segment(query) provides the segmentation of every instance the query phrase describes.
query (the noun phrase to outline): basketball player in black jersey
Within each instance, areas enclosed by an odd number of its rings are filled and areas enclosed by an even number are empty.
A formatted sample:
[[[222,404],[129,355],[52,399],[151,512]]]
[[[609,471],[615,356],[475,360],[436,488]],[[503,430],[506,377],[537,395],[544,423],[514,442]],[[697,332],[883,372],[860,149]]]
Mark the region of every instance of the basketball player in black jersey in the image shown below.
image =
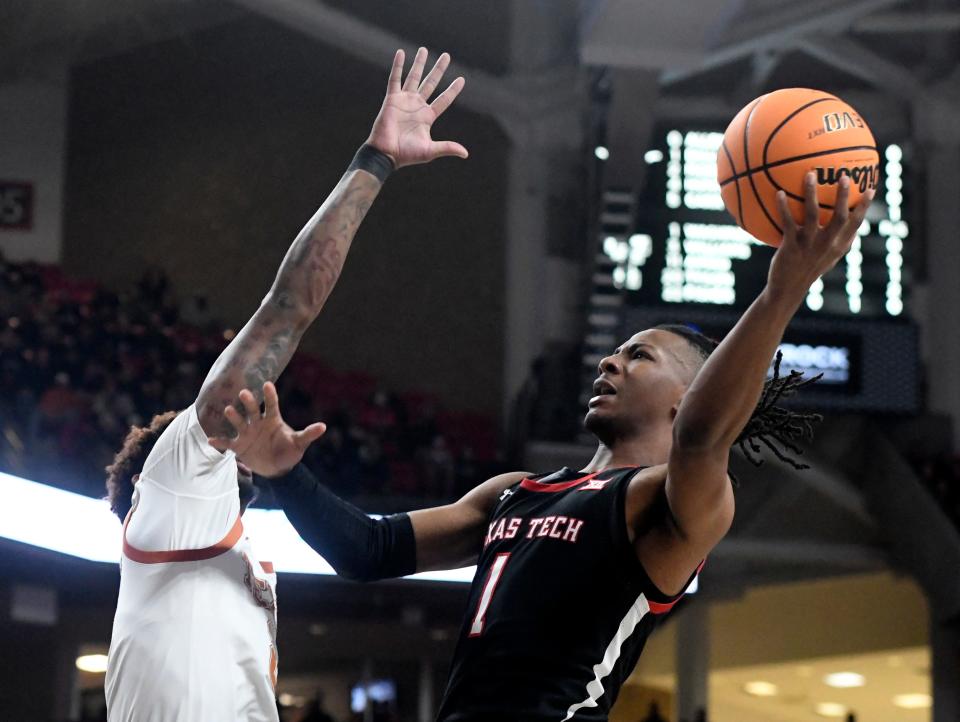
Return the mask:
[[[245,389],[237,399],[247,414],[228,406],[223,412],[238,433],[235,438],[212,441],[220,449],[233,448],[240,460],[271,482],[285,512],[302,537],[344,576],[364,581],[478,564],[468,607],[438,718],[441,722],[606,720],[621,686],[634,667],[657,617],[671,608],[733,522],[734,496],[727,469],[731,446],[781,439],[789,449],[806,422],[772,406],[775,399],[799,385],[795,376],[764,383],[771,359],[786,327],[811,285],[847,253],[874,194],[869,190],[857,208],[848,211],[849,178],[841,177],[836,211],[827,227],[819,226],[815,177],[805,178],[805,222],[799,228],[792,219],[782,192],[778,200],[785,236],[772,261],[766,287],[719,346],[685,327],[667,326],[638,332],[601,361],[584,425],[600,440],[595,457],[580,471],[565,469],[545,475],[511,472],[486,480],[454,504],[374,520],[331,493],[301,462],[305,442],[281,418],[273,385],[264,385],[265,412],[261,414],[253,394]]]

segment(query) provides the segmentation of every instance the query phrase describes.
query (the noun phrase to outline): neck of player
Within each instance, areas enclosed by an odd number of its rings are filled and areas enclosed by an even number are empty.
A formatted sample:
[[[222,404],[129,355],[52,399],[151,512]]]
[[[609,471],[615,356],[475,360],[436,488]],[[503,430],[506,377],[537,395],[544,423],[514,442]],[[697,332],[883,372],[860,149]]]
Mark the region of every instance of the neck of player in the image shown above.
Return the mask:
[[[634,437],[626,437],[618,438],[607,443],[600,442],[593,458],[582,471],[586,473],[598,472],[606,469],[633,466],[655,466],[667,463],[672,442],[672,428],[668,427],[651,429]]]

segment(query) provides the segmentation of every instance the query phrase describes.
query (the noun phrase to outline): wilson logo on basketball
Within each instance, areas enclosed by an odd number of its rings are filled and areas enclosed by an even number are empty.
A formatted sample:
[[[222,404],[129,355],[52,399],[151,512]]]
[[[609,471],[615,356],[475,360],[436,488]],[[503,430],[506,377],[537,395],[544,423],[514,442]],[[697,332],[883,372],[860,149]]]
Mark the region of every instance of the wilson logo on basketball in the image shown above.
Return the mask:
[[[815,169],[817,174],[817,184],[821,186],[826,185],[834,185],[838,183],[840,178],[845,175],[849,176],[853,184],[858,187],[861,192],[865,192],[868,188],[873,190],[877,187],[880,176],[880,165],[868,165],[853,168],[841,167],[837,168],[833,167],[827,168],[818,167]]]
[[[822,116],[823,125],[825,133],[830,133],[851,128],[865,128],[864,124],[861,118],[855,113],[845,111],[828,113]]]

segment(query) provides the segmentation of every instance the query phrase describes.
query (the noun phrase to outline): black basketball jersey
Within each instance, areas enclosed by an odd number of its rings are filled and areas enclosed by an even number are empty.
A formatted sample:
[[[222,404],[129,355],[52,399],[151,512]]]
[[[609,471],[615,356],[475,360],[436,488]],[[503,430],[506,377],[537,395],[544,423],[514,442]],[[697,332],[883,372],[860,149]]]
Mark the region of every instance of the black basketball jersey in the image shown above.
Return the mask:
[[[504,491],[493,511],[469,597],[469,604],[438,717],[439,722],[605,721],[623,683],[633,669],[658,616],[668,612],[678,599],[661,595],[646,575],[628,538],[625,514],[626,489],[638,467],[611,469],[587,475],[566,468],[547,476],[528,478]]]

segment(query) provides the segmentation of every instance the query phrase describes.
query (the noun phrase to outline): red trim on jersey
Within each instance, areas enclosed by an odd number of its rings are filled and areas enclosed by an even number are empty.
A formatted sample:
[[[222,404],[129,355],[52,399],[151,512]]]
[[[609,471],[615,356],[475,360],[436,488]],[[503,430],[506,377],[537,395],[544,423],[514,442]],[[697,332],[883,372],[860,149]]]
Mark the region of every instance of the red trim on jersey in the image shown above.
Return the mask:
[[[638,466],[628,466],[624,467],[613,467],[601,470],[582,477],[565,482],[555,483],[544,482],[530,478],[523,479],[520,484],[521,488],[529,491],[542,492],[557,492],[566,490],[574,487],[592,479],[602,473],[617,470],[632,468],[642,468]]]
[[[243,535],[243,527],[241,517],[237,517],[236,521],[223,539],[213,545],[204,548],[179,550],[159,551],[147,551],[138,549],[129,544],[126,537],[127,527],[133,513],[132,508],[124,522],[123,535],[123,554],[132,561],[145,564],[200,561],[211,559],[228,551],[236,545]]]
[[[278,656],[276,648],[272,643],[270,647],[269,676],[272,688],[276,690],[278,674]]]
[[[539,492],[557,492],[567,490],[585,482],[597,476],[600,472],[595,472],[580,478],[565,482],[555,483],[546,483],[529,478],[523,479],[520,485],[524,490]]]
[[[648,605],[651,613],[657,615],[669,613],[679,600],[681,598],[679,597],[670,603],[660,603],[652,601],[648,599]]]
[[[668,603],[663,603],[652,601],[648,599],[648,605],[651,613],[658,615],[667,613],[683,598],[685,591]],[[696,571],[687,586],[696,578],[698,577],[706,562],[705,558],[698,566]]]

